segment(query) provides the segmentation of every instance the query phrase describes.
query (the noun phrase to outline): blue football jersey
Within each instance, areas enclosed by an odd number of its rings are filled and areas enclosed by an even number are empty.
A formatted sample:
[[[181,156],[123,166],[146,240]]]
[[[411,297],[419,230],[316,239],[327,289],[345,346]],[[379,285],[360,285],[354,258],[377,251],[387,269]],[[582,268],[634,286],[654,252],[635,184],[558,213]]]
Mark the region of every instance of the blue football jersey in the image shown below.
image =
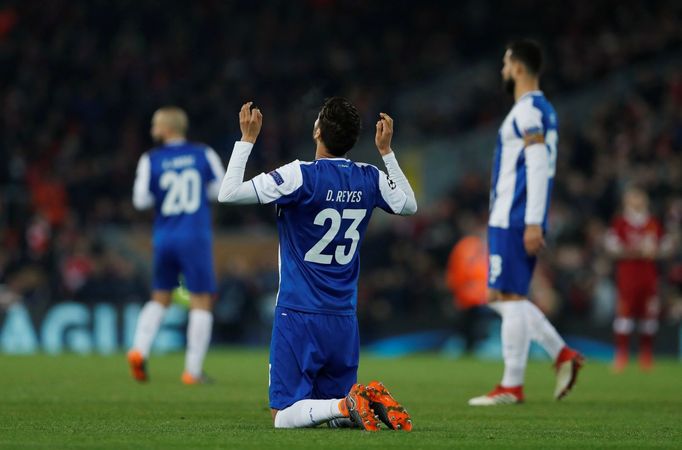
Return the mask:
[[[279,256],[280,283],[277,301],[278,305],[297,311],[343,315],[355,314],[357,301],[357,284],[360,266],[359,249],[373,210],[378,207],[392,214],[400,214],[408,198],[386,174],[374,166],[354,162],[340,157],[306,162],[295,161],[266,174],[262,174],[252,179],[260,203],[275,203],[280,241]]]
[[[177,141],[154,149],[142,155],[139,161],[134,189],[133,202],[138,209],[154,206],[155,210],[154,235],[155,240],[166,238],[197,237],[211,237],[211,214],[208,202],[216,199],[219,187],[224,171],[221,161],[213,149],[202,144]]]
[[[494,156],[492,174],[489,226],[503,229],[524,227],[529,211],[527,207],[527,179],[524,134],[543,134],[548,157],[548,164],[546,175],[548,177],[546,203],[541,213],[542,226],[546,229],[547,217],[556,167],[558,136],[558,124],[556,112],[551,104],[540,91],[531,91],[519,98],[503,122],[499,130]]]

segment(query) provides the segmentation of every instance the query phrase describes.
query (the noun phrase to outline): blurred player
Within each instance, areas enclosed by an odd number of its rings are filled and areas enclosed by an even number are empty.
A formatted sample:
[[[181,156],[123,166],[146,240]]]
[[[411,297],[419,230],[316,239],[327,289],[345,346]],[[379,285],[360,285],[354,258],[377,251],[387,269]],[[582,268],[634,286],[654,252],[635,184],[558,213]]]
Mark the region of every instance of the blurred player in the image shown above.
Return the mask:
[[[184,372],[181,379],[186,384],[200,384],[208,381],[203,372],[203,363],[209,344],[213,325],[212,305],[216,284],[213,266],[211,216],[209,200],[216,200],[224,167],[215,151],[206,145],[187,142],[185,138],[188,126],[187,114],[181,109],[176,107],[165,107],[156,111],[152,119],[151,137],[162,145],[142,155],[139,160],[133,194],[133,204],[137,209],[156,208],[153,236],[153,286],[152,299],[144,305],[139,315],[132,348],[127,355],[133,377],[139,381],[146,381],[148,377],[146,366],[152,344],[171,300],[171,293],[177,286],[181,274],[190,293],[190,308],[187,333],[187,348]]]
[[[464,337],[466,354],[471,354],[475,348],[480,323],[488,312],[486,308],[488,293],[487,283],[488,263],[488,253],[484,238],[475,234],[464,236],[453,248],[449,256],[446,272],[446,285],[453,295],[453,300],[457,309],[461,312],[460,328]]]
[[[240,110],[241,140],[235,144],[219,194],[220,202],[248,204],[275,204],[280,241],[279,253],[280,281],[270,351],[270,403],[275,428],[311,427],[326,422],[352,421],[356,426],[369,431],[379,430],[376,415],[391,429],[411,430],[410,416],[391,396],[381,383],[374,381],[366,385],[356,384],[359,359],[359,338],[356,314],[357,288],[360,261],[358,251],[374,208],[378,207],[392,214],[411,215],[417,211],[415,196],[390,147],[394,121],[382,112],[376,126],[375,142],[388,171],[387,175],[372,165],[351,162],[346,156],[358,139],[362,123],[357,109],[344,98],[334,97],[325,102],[314,125],[313,136],[316,145],[315,162],[294,161],[267,174],[263,173],[247,182],[243,181],[245,166],[262,124],[261,112],[247,103]]]
[[[554,361],[557,377],[554,397],[560,399],[567,394],[574,384],[583,359],[577,352],[569,348],[540,310],[527,297],[537,255],[545,246],[544,235],[547,228],[547,214],[555,170],[558,137],[556,112],[539,89],[539,77],[542,67],[542,53],[538,43],[522,39],[508,46],[503,59],[502,77],[507,91],[514,96],[515,104],[499,130],[493,165],[488,236],[489,248],[489,305],[502,316],[501,338],[504,363],[504,372],[501,382],[489,394],[469,400],[471,406],[483,406],[524,402],[523,386],[530,342],[534,339],[545,349]]]
[[[623,199],[623,208],[622,215],[615,218],[606,239],[606,247],[609,254],[617,259],[616,278],[618,297],[618,305],[613,327],[615,336],[616,350],[614,370],[618,372],[622,371],[628,363],[630,337],[635,327],[635,321],[639,321],[640,353],[640,366],[645,370],[651,369],[653,362],[653,341],[658,328],[659,302],[657,295],[658,273],[655,259],[659,255],[663,235],[662,228],[658,221],[649,214],[648,198],[645,192],[636,188],[626,190]]]

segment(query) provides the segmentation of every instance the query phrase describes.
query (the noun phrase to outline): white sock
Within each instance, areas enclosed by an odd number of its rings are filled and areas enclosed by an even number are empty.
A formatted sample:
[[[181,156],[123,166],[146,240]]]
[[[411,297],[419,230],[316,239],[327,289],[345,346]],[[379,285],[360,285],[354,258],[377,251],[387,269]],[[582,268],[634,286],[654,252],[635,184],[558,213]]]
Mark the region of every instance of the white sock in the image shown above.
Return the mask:
[[[490,302],[486,305],[493,310],[501,316],[502,316],[502,311],[501,304],[504,302],[500,301],[493,301],[495,302]]]
[[[203,362],[208,349],[212,332],[213,316],[210,311],[195,309],[190,309],[189,316],[187,334],[187,347],[185,363],[185,370],[191,375],[195,377],[200,377],[203,372]]]
[[[659,326],[658,320],[654,319],[644,319],[639,322],[639,330],[640,334],[649,335],[654,335],[657,333]]]
[[[274,423],[274,428],[295,428],[312,427],[328,421],[332,419],[344,417],[339,408],[340,399],[320,400],[307,400],[301,400],[286,408],[277,412]]]
[[[522,301],[505,301],[500,302],[499,309],[502,314],[502,325],[501,329],[502,349],[505,367],[501,385],[504,387],[514,387],[523,385],[530,341],[524,305]]]
[[[556,360],[562,348],[566,346],[565,342],[558,333],[554,327],[538,307],[533,303],[527,300],[523,300],[526,314],[526,319],[531,339],[541,345],[553,360]]]
[[[143,307],[138,317],[133,343],[133,349],[139,351],[145,359],[148,358],[154,339],[159,329],[167,308],[157,301],[149,300]]]

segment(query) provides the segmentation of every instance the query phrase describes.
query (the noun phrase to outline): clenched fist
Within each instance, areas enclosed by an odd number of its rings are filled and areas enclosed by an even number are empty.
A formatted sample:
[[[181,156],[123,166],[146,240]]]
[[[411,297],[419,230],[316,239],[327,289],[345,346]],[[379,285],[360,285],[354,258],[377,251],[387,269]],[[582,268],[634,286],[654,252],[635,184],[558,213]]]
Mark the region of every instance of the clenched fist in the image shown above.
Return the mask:
[[[384,156],[392,152],[391,145],[391,141],[393,133],[393,119],[385,113],[380,113],[380,118],[376,125],[375,143],[380,154]]]
[[[253,102],[247,102],[242,107],[239,113],[239,121],[242,134],[241,141],[255,143],[256,140],[260,132],[262,125],[262,112],[257,108],[251,109]]]

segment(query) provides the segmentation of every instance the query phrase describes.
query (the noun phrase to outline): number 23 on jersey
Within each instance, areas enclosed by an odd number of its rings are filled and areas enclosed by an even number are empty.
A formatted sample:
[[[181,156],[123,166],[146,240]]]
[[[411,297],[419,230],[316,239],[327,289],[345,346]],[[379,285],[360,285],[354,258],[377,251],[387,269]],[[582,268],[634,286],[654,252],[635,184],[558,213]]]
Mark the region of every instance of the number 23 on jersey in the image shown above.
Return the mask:
[[[367,209],[345,209],[341,212],[331,208],[326,208],[318,213],[314,219],[313,224],[323,227],[330,221],[330,226],[324,235],[305,255],[304,260],[308,262],[329,265],[334,260],[341,265],[345,265],[351,262],[356,251],[360,236],[358,228],[367,213]],[[353,220],[345,231],[344,238],[352,241],[349,249],[347,245],[337,245],[334,250],[334,254],[329,254],[323,253],[326,248],[337,236],[341,228],[344,219]]]

